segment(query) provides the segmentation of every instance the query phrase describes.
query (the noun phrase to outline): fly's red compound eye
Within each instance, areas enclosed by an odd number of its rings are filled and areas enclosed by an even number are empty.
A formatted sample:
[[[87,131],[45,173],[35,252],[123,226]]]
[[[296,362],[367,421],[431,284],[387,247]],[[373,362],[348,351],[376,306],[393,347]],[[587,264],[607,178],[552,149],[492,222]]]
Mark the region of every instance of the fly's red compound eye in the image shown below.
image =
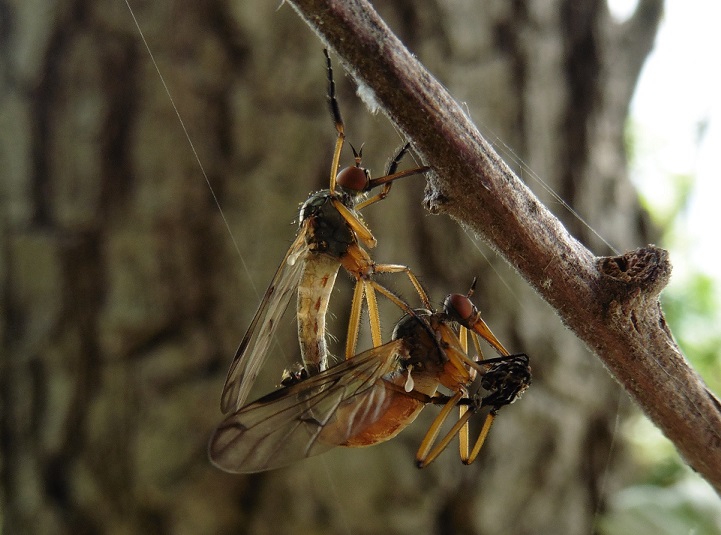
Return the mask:
[[[360,192],[365,190],[368,185],[368,177],[365,169],[357,166],[353,166],[342,169],[337,175],[336,180],[337,185],[347,190]]]
[[[475,313],[475,307],[471,301],[466,295],[458,294],[449,294],[444,303],[444,307],[447,314],[455,316],[462,320],[467,320]]]

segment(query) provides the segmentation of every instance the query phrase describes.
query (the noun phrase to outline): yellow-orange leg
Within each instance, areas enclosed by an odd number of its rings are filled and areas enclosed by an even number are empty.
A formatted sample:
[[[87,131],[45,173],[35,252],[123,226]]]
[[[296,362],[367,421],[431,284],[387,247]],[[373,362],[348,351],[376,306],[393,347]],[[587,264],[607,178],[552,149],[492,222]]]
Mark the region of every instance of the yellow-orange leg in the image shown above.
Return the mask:
[[[470,448],[469,429],[468,418],[465,417],[466,423],[459,431],[459,455],[464,464],[469,457],[469,446]],[[468,407],[465,405],[459,405],[459,421],[464,420],[464,416],[468,411]]]
[[[416,456],[417,467],[422,468],[432,463],[448,445],[455,435],[459,435],[459,453],[461,460],[464,464],[470,464],[475,461],[487,437],[496,414],[494,410],[490,411],[486,417],[479,435],[470,452],[469,423],[470,418],[475,412],[466,405],[459,405],[459,418],[441,440],[436,443],[441,428],[447,419],[452,409],[463,397],[464,393],[461,389],[446,403],[435,419],[422,441]],[[459,339],[462,349],[467,352],[467,338],[465,329],[461,328]],[[462,356],[468,359],[467,355],[460,355],[458,351],[452,351],[450,356],[452,361]],[[476,371],[475,366],[469,371],[473,375]],[[471,332],[472,338],[475,338]]]
[[[373,347],[377,347],[382,344],[381,327],[376,295],[374,290],[373,285],[370,281],[359,279],[355,284],[351,307],[346,343],[345,354],[346,359],[352,358],[355,354],[360,325],[362,306],[364,298],[368,306],[368,311]]]
[[[464,405],[460,405],[460,416],[458,420],[439,442],[435,443],[442,427],[454,406],[458,403],[463,396],[463,392],[459,390],[444,406],[435,419],[422,441],[416,456],[416,463],[419,468],[424,468],[436,459],[448,445],[455,435],[459,434],[460,446],[460,459],[465,464],[471,464],[476,460],[492,426],[496,413],[492,410],[487,414],[478,437],[472,449],[469,454],[468,421],[475,412]]]
[[[362,306],[364,295],[364,286],[359,279],[354,286],[354,291],[351,303],[351,307],[346,338],[345,357],[346,359],[350,358],[355,354],[355,350],[359,333],[360,321]]]
[[[462,459],[463,464],[470,464],[474,462],[478,455],[484,443],[492,425],[495,418],[496,413],[492,410],[486,417],[482,428],[478,438],[471,452],[470,456],[466,459]]]
[[[360,326],[362,307],[364,298],[368,305],[369,321],[373,346],[378,348],[382,343],[380,317],[377,303],[376,292],[380,293],[408,314],[415,314],[410,306],[389,290],[375,281],[366,279],[359,279],[355,284],[351,307],[344,358],[349,359],[355,355]],[[429,306],[426,293],[419,284],[417,288],[424,306]]]
[[[339,200],[333,197],[331,201],[333,205],[345,220],[360,241],[370,248],[374,248],[376,246],[377,242],[370,230],[354,213]]]
[[[462,418],[458,420],[444,437],[436,444],[435,443],[441,428],[453,408],[460,400],[465,392],[459,391],[452,397],[439,413],[433,422],[422,442],[416,455],[416,463],[419,468],[423,468],[429,465],[447,446],[456,434],[458,434],[463,427],[467,425],[468,420],[473,413],[472,411],[466,411]]]
[[[430,308],[428,296],[415,275],[407,266],[396,264],[376,264],[374,267],[374,273],[398,273],[405,272],[414,288],[420,297],[423,307]]]
[[[469,458],[469,449],[470,445],[469,434],[469,424],[463,426],[459,432],[459,455],[462,460]],[[466,354],[468,350],[468,330],[461,326],[459,333],[459,339],[461,347]],[[459,405],[459,420],[463,419],[464,415],[468,410],[467,405]],[[469,376],[470,382],[474,379],[476,374],[475,370],[471,368]]]
[[[356,283],[351,308],[345,352],[346,359],[351,358],[355,353],[360,325],[363,300],[367,300],[372,339],[375,347],[381,345],[381,326],[375,292],[379,292],[407,313],[413,314],[411,307],[398,297],[378,283],[367,277],[369,277],[376,273],[394,273],[405,272],[420,297],[424,307],[430,308],[428,296],[415,275],[406,266],[391,264],[375,264],[365,250],[356,244],[350,248],[341,260],[343,267],[356,278]]]
[[[355,246],[349,247],[345,256],[341,259],[341,263],[347,271],[353,274],[358,281],[375,273],[406,273],[411,283],[418,294],[424,307],[430,308],[430,302],[426,293],[415,274],[406,266],[398,264],[375,264],[366,251],[356,244]],[[375,247],[376,240],[366,225],[349,209],[337,199],[332,199],[332,203],[353,231],[360,241],[370,248]],[[356,288],[356,294],[361,290]],[[371,326],[375,320],[371,319]],[[407,306],[401,306],[406,310]],[[356,316],[360,318],[360,312]]]

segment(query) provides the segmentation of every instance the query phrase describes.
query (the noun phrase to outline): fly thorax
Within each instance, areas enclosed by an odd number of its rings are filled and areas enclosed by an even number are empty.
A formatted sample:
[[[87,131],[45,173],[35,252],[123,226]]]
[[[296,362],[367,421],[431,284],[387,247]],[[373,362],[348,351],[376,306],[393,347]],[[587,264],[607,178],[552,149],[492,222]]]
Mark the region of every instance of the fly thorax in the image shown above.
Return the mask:
[[[357,243],[356,236],[344,217],[333,204],[332,199],[336,199],[344,203],[349,201],[344,195],[333,194],[326,190],[322,190],[311,195],[303,205],[300,212],[300,225],[307,224],[306,241],[311,251],[330,255],[335,258],[340,258],[345,255],[349,247]]]
[[[324,190],[320,190],[309,195],[308,199],[302,204],[299,216],[299,223],[302,227],[304,221],[315,216],[329,200],[331,197],[331,191],[326,189]]]
[[[408,356],[404,363],[405,369],[413,365],[413,371],[420,374],[438,374],[443,368],[444,364],[447,359],[443,353],[440,345],[427,320],[432,315],[428,310],[417,309],[414,316],[408,315],[401,319],[396,326],[393,333],[393,339],[403,339],[408,350]]]

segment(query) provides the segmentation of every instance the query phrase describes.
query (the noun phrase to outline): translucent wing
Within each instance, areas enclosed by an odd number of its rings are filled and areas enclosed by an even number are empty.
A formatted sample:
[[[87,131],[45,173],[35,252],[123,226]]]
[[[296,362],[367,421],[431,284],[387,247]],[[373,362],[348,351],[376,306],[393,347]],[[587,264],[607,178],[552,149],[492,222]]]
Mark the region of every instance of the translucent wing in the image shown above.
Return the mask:
[[[221,396],[221,410],[225,413],[239,409],[243,405],[268,354],[269,348],[281,318],[287,308],[291,298],[298,286],[308,249],[305,240],[305,228],[302,228],[295,239],[277,270],[266,292],[245,335],[238,348],[231,364]]]
[[[236,473],[250,473],[279,468],[301,459],[322,453],[347,441],[380,419],[391,404],[397,389],[388,388],[383,376],[397,368],[399,355],[405,354],[404,341],[396,340],[362,353],[310,378],[272,393],[242,408],[225,419],[213,433],[209,445],[209,457],[214,464],[223,470]]]

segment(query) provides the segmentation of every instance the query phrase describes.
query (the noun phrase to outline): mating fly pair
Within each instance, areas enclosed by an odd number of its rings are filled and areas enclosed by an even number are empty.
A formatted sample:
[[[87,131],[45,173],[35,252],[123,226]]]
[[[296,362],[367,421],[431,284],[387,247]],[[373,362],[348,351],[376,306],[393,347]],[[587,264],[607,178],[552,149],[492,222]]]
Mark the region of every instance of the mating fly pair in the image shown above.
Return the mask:
[[[416,456],[417,465],[424,468],[437,457],[455,436],[459,436],[461,460],[468,465],[476,459],[499,409],[517,399],[531,383],[529,359],[525,354],[510,355],[491,332],[470,300],[469,295],[451,294],[445,299],[443,311],[437,312],[422,308],[405,317],[396,325],[392,341],[360,354],[312,377],[273,392],[229,415],[215,430],[210,443],[210,457],[215,465],[228,472],[247,473],[279,468],[301,459],[322,453],[336,446],[356,447],[373,445],[391,439],[411,423],[427,404],[443,405],[422,441]],[[469,418],[483,410],[487,411],[478,437],[471,449],[469,437]],[[503,356],[483,361],[479,336],[495,348]],[[459,418],[439,441],[440,432],[454,407],[459,407]],[[467,355],[466,334],[469,330],[479,359],[471,360]],[[437,392],[440,385],[452,393],[448,396]],[[460,324],[460,338],[454,330],[453,324]],[[480,378],[480,386],[475,385],[476,377]]]
[[[467,296],[455,294],[448,297],[443,311],[433,313],[426,294],[414,274],[404,265],[375,263],[362,245],[372,249],[377,242],[357,211],[386,197],[394,179],[427,171],[427,166],[396,172],[399,162],[409,148],[405,144],[391,161],[385,176],[374,180],[361,165],[362,151],[353,150],[355,165],[337,172],[346,134],[336,98],[330,58],[325,51],[328,75],[328,99],[338,135],[331,165],[329,189],[313,193],[300,209],[300,230],[274,276],[232,362],[222,394],[221,407],[226,416],[212,436],[209,447],[210,459],[219,467],[230,472],[254,472],[278,467],[339,445],[364,446],[388,440],[412,422],[427,403],[444,405],[423,441],[416,460],[421,467],[431,462],[457,433],[461,438],[461,457],[464,462],[473,462],[499,408],[514,401],[530,383],[530,370],[526,355],[511,356],[485,325]],[[296,290],[298,331],[303,370],[282,383],[287,386],[248,405],[243,405],[267,355],[278,324]],[[325,317],[331,292],[340,265],[356,280],[343,363],[327,369]],[[406,273],[426,309],[415,310],[372,278],[375,273],[396,273]],[[385,296],[408,314],[396,327],[392,342],[382,344],[376,292]],[[368,307],[373,349],[354,355],[364,300]],[[471,452],[468,447],[468,421],[471,415],[490,406],[479,438]],[[472,331],[479,362],[468,357],[465,344],[451,328],[456,322]],[[440,442],[435,442],[442,426],[455,406],[460,407],[461,417]],[[483,360],[477,335],[484,339],[501,354],[500,358]],[[473,384],[477,374],[487,395],[482,398]],[[438,386],[446,387],[453,395],[437,394]],[[381,185],[379,193],[368,198],[367,193]]]

